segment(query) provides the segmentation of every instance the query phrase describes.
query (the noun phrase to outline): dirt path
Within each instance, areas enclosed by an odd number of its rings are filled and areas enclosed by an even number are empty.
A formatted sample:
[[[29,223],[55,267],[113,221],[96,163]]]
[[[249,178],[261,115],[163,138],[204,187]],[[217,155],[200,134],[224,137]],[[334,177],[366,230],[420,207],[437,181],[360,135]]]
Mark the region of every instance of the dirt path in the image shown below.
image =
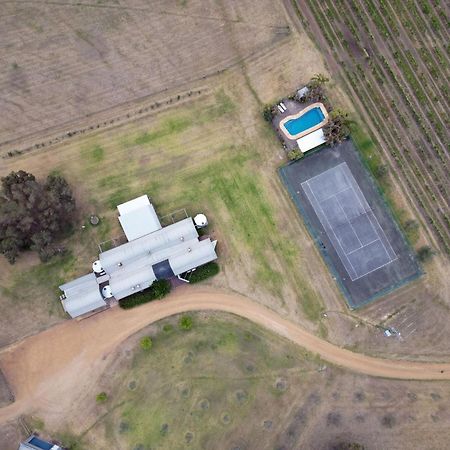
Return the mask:
[[[36,407],[54,414],[65,413],[73,400],[89,390],[89,386],[95,386],[96,381],[105,368],[107,356],[124,340],[147,325],[172,315],[188,311],[215,310],[235,314],[250,320],[288,339],[310,351],[316,353],[329,362],[359,373],[388,378],[426,380],[450,380],[450,363],[422,363],[379,359],[352,352],[329,343],[311,334],[272,311],[242,296],[189,287],[180,289],[164,301],[157,301],[129,311],[115,308],[82,321],[67,321],[35,336],[30,337],[3,350],[0,354],[0,364],[16,397],[16,402],[0,410],[0,424]]]

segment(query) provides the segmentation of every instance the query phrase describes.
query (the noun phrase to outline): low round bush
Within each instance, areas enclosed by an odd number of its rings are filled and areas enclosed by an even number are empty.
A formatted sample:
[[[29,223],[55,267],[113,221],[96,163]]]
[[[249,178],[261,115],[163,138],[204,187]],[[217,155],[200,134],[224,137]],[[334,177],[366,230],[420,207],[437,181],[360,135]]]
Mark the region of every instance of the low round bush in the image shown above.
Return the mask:
[[[96,397],[97,404],[98,403],[102,403],[106,401],[108,397],[106,393],[107,392],[100,392]]]
[[[145,337],[143,337],[140,342],[140,345],[143,350],[149,350],[152,348],[153,342],[151,338],[152,337],[147,336]]]
[[[180,328],[186,331],[188,331],[192,329],[193,325],[193,320],[191,316],[189,316],[185,315],[180,318],[179,323]]]

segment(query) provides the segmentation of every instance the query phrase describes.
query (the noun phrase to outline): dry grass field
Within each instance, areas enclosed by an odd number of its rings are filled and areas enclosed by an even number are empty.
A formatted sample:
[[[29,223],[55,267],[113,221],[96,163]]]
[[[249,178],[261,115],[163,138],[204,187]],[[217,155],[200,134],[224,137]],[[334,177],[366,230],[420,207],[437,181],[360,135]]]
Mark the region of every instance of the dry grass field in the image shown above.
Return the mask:
[[[327,450],[339,442],[358,442],[370,449],[398,449],[413,448],[442,450],[448,447],[450,416],[448,383],[384,380],[353,374],[329,365],[285,340],[241,319],[226,314],[194,314],[194,328],[188,332],[180,330],[177,316],[152,325],[125,341],[109,359],[109,363],[98,386],[89,386],[68,411],[60,410],[55,414],[41,415],[38,404],[25,421],[42,433],[59,437],[66,443],[77,442],[76,450],[88,448],[103,449],[191,449],[292,450],[302,448]],[[151,335],[153,344],[150,350],[140,348],[140,338]],[[19,429],[10,424],[0,430],[15,438]],[[103,403],[95,402],[98,392],[106,392],[107,400]]]
[[[84,1],[7,1],[2,2],[2,15],[0,19],[0,57],[3,69],[0,75],[0,108],[2,112],[0,127],[0,143],[11,148],[20,148],[21,141],[32,142],[38,137],[68,131],[80,124],[92,123],[121,112],[132,110],[136,101],[140,102],[153,95],[202,80],[264,52],[285,39],[289,32],[283,8],[273,6],[270,0],[258,1],[258,7],[251,6],[251,2],[233,1],[128,0]]]

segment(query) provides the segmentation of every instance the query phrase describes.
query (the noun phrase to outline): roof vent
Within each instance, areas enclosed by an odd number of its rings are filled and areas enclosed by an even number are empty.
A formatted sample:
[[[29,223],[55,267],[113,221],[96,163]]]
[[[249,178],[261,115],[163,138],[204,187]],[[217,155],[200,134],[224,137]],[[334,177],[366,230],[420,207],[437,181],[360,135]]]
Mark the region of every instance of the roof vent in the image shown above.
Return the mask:
[[[108,285],[107,285],[102,288],[102,294],[104,298],[111,298],[113,295],[111,289],[112,288]]]
[[[197,214],[194,218],[194,223],[197,228],[203,228],[207,226],[209,224],[205,215],[200,213],[201,214]]]
[[[192,250],[190,247],[186,250],[189,252],[193,251]]]
[[[92,264],[92,268],[95,273],[101,273],[103,270],[103,268],[99,260],[97,260]]]

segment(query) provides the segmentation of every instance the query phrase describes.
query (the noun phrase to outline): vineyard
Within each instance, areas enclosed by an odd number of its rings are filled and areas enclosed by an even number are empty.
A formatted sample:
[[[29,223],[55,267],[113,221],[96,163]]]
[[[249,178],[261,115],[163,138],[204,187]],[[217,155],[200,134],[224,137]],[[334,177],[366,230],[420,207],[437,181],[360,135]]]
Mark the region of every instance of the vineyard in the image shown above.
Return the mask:
[[[450,197],[449,116],[450,96],[449,87],[450,43],[449,13],[446,1],[436,0],[292,0],[292,6],[305,28],[324,54],[333,76],[341,80],[352,99],[359,116],[367,123],[372,139],[381,152],[366,155],[368,165],[372,170],[387,162],[391,171],[427,222],[443,252],[450,254],[450,222],[449,207]],[[401,225],[405,228],[415,220],[410,217],[401,219]]]

